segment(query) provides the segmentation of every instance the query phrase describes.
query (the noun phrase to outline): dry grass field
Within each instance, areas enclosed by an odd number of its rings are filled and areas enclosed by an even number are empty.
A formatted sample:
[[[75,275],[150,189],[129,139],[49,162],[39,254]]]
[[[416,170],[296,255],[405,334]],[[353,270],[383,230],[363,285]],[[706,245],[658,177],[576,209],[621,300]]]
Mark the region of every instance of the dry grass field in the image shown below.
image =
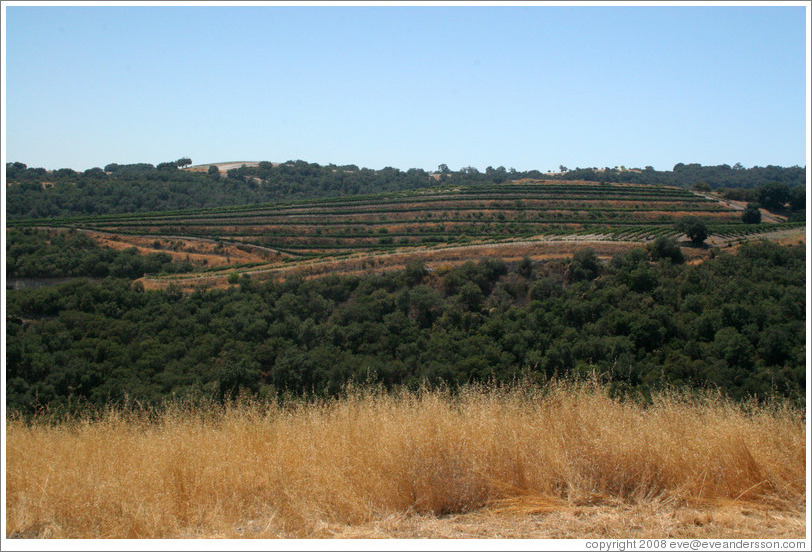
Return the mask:
[[[657,396],[649,406],[612,399],[603,387],[587,384],[552,384],[546,388],[518,386],[509,389],[467,388],[456,394],[440,391],[394,393],[351,390],[340,400],[317,402],[291,401],[280,405],[240,404],[227,407],[170,407],[163,411],[109,412],[77,421],[9,420],[7,427],[7,538],[335,538],[546,538],[634,537],[805,538],[805,414],[787,405],[736,405],[709,394],[695,399],[673,393]]]

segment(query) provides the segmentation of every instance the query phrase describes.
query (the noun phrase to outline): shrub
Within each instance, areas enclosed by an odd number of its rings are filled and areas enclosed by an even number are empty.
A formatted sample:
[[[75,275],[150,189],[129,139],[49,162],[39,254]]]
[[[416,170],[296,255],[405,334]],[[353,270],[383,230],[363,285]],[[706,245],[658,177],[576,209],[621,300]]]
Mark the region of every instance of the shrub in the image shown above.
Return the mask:
[[[680,248],[676,240],[662,236],[659,236],[649,247],[649,253],[652,259],[656,261],[660,259],[666,258],[670,259],[672,263],[677,264],[684,262],[684,257]]]
[[[742,221],[746,224],[756,224],[760,223],[762,219],[761,214],[759,207],[757,203],[748,203],[747,207],[746,207],[741,216]]]
[[[595,279],[600,273],[600,264],[597,256],[595,252],[592,248],[585,248],[578,251],[573,255],[568,272],[569,281],[573,282],[591,280]]]

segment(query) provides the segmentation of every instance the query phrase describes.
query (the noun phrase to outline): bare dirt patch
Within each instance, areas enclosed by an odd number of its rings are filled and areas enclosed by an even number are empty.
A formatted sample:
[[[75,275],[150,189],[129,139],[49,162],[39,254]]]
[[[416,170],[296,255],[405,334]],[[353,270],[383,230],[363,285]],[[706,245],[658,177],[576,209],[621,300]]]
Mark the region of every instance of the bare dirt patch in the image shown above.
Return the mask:
[[[184,170],[191,172],[207,172],[209,166],[213,165],[218,167],[219,173],[224,174],[232,169],[239,168],[243,166],[250,167],[255,167],[259,165],[259,162],[253,161],[243,161],[241,162],[234,162],[212,163],[196,165],[185,168]],[[278,166],[280,163],[273,163],[274,166]]]
[[[806,244],[806,227],[796,229],[774,232],[767,235],[767,237],[773,241],[781,245],[789,245]]]

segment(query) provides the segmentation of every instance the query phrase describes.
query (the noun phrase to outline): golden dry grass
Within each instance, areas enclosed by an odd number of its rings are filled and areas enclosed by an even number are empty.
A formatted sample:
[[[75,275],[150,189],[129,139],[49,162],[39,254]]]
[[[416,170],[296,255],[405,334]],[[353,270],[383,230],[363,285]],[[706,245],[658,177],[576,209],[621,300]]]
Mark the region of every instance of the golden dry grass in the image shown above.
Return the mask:
[[[785,405],[741,406],[711,397],[692,399],[674,394],[658,396],[650,406],[614,400],[599,386],[554,384],[545,389],[521,386],[510,389],[468,388],[457,394],[438,391],[389,394],[376,391],[352,391],[337,401],[200,408],[170,407],[162,413],[109,411],[94,419],[58,423],[7,421],[7,537],[69,538],[326,537],[537,537],[582,538],[600,536],[804,537],[805,510],[805,413]]]

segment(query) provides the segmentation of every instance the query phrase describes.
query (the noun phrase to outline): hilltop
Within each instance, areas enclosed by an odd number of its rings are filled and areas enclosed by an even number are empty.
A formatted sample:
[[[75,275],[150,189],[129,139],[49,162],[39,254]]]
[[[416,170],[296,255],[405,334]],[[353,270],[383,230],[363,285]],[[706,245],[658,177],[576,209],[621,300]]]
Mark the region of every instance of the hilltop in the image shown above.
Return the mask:
[[[28,167],[20,162],[6,163],[7,191],[7,215],[9,219],[75,215],[90,215],[215,207],[399,191],[429,189],[444,185],[496,185],[528,179],[654,185],[664,185],[688,189],[701,186],[724,195],[734,189],[737,200],[768,184],[779,184],[794,191],[792,201],[803,209],[805,189],[805,170],[799,167],[774,167],[733,168],[726,165],[706,167],[696,164],[678,164],[673,171],[657,171],[650,167],[643,169],[608,168],[563,170],[558,174],[489,167],[483,173],[472,167],[463,167],[456,172],[441,164],[436,171],[413,168],[406,170],[391,167],[375,170],[354,165],[321,165],[300,160],[281,162],[255,161],[235,161],[193,165],[190,157],[164,163],[110,164],[80,172],[67,168],[52,170]],[[213,165],[219,167],[215,175],[207,171]]]

